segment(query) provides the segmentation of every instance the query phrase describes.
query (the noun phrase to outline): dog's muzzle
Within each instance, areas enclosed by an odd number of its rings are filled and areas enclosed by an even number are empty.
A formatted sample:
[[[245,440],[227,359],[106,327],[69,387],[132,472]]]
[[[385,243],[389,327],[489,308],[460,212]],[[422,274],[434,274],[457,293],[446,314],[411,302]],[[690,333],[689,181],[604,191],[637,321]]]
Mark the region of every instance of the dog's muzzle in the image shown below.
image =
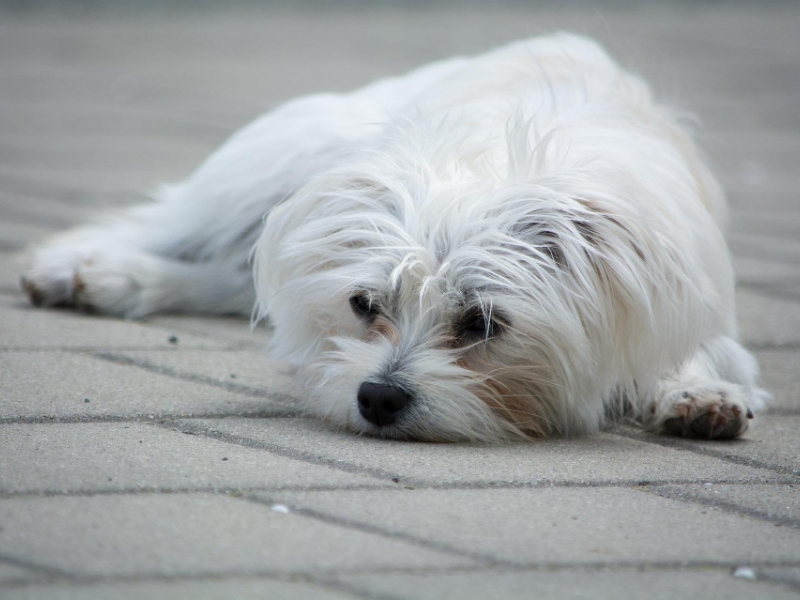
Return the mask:
[[[380,427],[390,425],[394,422],[400,414],[412,401],[411,395],[397,387],[379,383],[365,382],[360,386],[357,396],[359,411],[362,417],[368,421]]]

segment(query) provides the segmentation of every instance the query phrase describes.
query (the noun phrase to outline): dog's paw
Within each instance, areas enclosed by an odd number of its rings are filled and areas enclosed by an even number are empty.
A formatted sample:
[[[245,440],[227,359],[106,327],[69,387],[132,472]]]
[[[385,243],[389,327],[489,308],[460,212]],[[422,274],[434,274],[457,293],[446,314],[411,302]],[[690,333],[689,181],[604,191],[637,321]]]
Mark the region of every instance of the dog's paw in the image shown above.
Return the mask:
[[[35,306],[72,307],[89,312],[97,312],[131,318],[142,317],[150,312],[151,297],[157,287],[154,272],[147,257],[135,252],[117,251],[113,253],[101,253],[63,247],[58,251],[48,249],[38,254],[31,269],[21,276],[21,287]]]
[[[730,439],[741,435],[747,430],[749,422],[753,417],[753,412],[747,407],[746,400],[747,395],[742,387],[731,384],[716,386],[690,388],[680,391],[677,397],[657,419],[656,429],[661,432],[677,436],[710,439]]]
[[[53,247],[40,250],[35,256],[33,264],[30,269],[20,276],[20,287],[34,306],[59,307],[75,306],[76,300],[75,277],[81,265],[91,259],[84,251],[67,247]]]

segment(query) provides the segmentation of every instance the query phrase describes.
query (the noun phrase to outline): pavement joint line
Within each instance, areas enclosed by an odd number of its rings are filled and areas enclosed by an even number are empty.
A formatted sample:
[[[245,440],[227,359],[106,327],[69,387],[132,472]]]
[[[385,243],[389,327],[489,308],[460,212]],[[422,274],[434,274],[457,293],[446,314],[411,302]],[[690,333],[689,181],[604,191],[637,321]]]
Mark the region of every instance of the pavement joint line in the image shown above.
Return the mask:
[[[723,480],[668,480],[640,482],[641,481],[578,482],[550,480],[535,482],[474,482],[443,484],[432,483],[415,485],[408,485],[406,481],[387,482],[383,485],[341,485],[293,486],[197,487],[163,488],[148,486],[127,488],[71,489],[16,491],[0,490],[0,500],[21,497],[83,497],[125,495],[192,494],[221,494],[236,497],[243,494],[267,492],[271,493],[284,492],[342,492],[361,491],[365,492],[382,491],[412,491],[421,490],[444,491],[481,491],[527,489],[531,490],[557,488],[600,489],[606,488],[637,489],[652,487],[698,485],[708,484],[719,485],[753,486],[758,485],[788,485],[796,482],[790,479],[774,481],[755,481]]]
[[[53,216],[45,216],[31,213],[3,206],[0,210],[0,214],[5,222],[10,223],[35,226],[53,230],[63,230],[75,226],[76,222],[64,218]]]
[[[290,513],[346,528],[395,540],[400,540],[425,549],[476,562],[486,566],[497,566],[514,563],[498,559],[489,555],[460,549],[449,544],[427,540],[405,532],[379,527],[371,524],[344,518],[324,512],[306,508],[292,506],[290,501],[281,500],[280,503],[288,506]],[[241,500],[270,508],[276,501],[252,495],[242,495]]]
[[[359,588],[354,584],[342,581],[331,576],[321,577],[312,578],[320,585],[336,591],[342,592],[357,598],[364,600],[403,600],[401,597],[380,593],[367,589]]]
[[[161,422],[186,419],[220,419],[231,418],[254,419],[270,419],[297,418],[298,414],[292,411],[254,411],[238,413],[138,413],[130,415],[94,415],[90,414],[58,415],[32,415],[0,417],[0,425],[53,424],[108,423],[130,422],[135,423],[144,423]]]
[[[745,343],[748,350],[755,351],[781,351],[794,352],[800,350],[800,342],[788,342],[784,343]]]
[[[773,285],[757,284],[752,282],[742,281],[737,281],[737,287],[743,289],[763,295],[769,295],[770,297],[794,303],[800,302],[800,292],[796,292],[781,285],[777,284]]]
[[[106,191],[100,192],[60,185],[15,175],[11,175],[7,173],[0,174],[0,191],[24,196],[58,201],[72,205],[81,205],[86,203],[81,199],[101,196],[107,200],[111,198],[142,202],[147,199],[146,195],[132,193],[128,191]]]
[[[178,419],[159,422],[155,425],[187,433],[207,437],[232,444],[265,450],[278,455],[317,465],[322,465],[349,473],[365,475],[381,479],[389,479],[393,482],[415,489],[506,489],[542,487],[600,487],[666,485],[678,480],[653,481],[649,480],[628,480],[620,482],[560,482],[556,480],[540,480],[536,482],[481,482],[432,484],[425,480],[407,477],[381,469],[366,467],[343,460],[329,458],[284,446],[265,442],[244,436],[227,433],[190,423],[185,420]],[[774,483],[793,483],[797,480],[793,476],[787,477],[783,472]],[[723,480],[728,483],[735,484],[745,483],[738,480]],[[687,484],[699,483],[697,480],[680,480]],[[722,484],[722,479],[717,482]]]
[[[713,508],[717,508],[729,513],[735,514],[739,516],[747,516],[758,520],[771,523],[777,526],[787,526],[795,529],[800,528],[800,519],[784,518],[777,517],[768,513],[740,505],[734,502],[701,497],[690,493],[686,495],[664,489],[665,486],[657,486],[643,491],[665,498],[685,503],[705,506]]]
[[[562,489],[602,489],[606,488],[629,489],[643,489],[668,486],[680,486],[709,484],[716,485],[735,485],[741,487],[760,485],[788,485],[796,482],[791,479],[772,481],[754,481],[744,482],[737,480],[665,480],[644,482],[635,480],[599,482],[578,482],[551,480],[532,482],[472,482],[441,484],[432,483],[413,485],[401,480],[386,482],[382,485],[349,484],[312,485],[254,486],[192,487],[164,488],[152,486],[121,488],[29,490],[15,491],[0,489],[0,499],[24,498],[77,497],[128,495],[216,494],[237,497],[245,494],[260,493],[302,492],[306,493],[329,492],[353,492],[394,491],[398,492],[422,490],[443,491],[481,491],[525,489],[534,490],[555,488]]]
[[[716,570],[728,573],[742,564],[742,561],[723,562],[717,561],[649,562],[617,561],[613,562],[593,562],[525,563],[502,565],[457,565],[446,567],[372,567],[368,569],[347,569],[311,571],[240,571],[234,570],[210,573],[144,573],[124,575],[90,575],[70,573],[47,567],[37,567],[50,574],[44,576],[51,580],[68,580],[71,584],[82,585],[121,583],[206,581],[222,581],[230,579],[266,579],[290,582],[297,581],[313,583],[329,578],[377,574],[398,575],[447,575],[479,571],[496,572],[545,572],[610,571],[622,572],[643,570],[665,572],[697,571],[702,572]],[[756,569],[781,569],[800,568],[800,561],[747,561],[746,565]],[[0,589],[24,587],[49,582],[40,577],[0,583]],[[0,560],[23,568],[32,569],[27,561],[3,555]]]
[[[0,563],[4,563],[32,571],[37,575],[49,578],[66,578],[71,579],[72,575],[67,571],[32,561],[12,556],[5,553],[0,553]],[[0,589],[1,589],[6,582],[1,582]],[[33,582],[40,582],[38,578]]]
[[[221,381],[213,378],[175,370],[169,367],[158,365],[149,361],[119,355],[112,352],[98,352],[90,355],[91,357],[124,366],[132,366],[146,371],[175,379],[216,387],[232,393],[267,399],[286,404],[296,403],[296,399],[284,394],[270,392],[241,384],[225,381]]]
[[[800,409],[795,409],[783,407],[767,407],[762,414],[774,416],[800,416]]]
[[[777,474],[790,476],[796,481],[800,476],[800,468],[794,470],[777,465],[773,465],[757,459],[738,456],[716,451],[710,448],[701,448],[686,440],[662,436],[658,437],[642,438],[633,433],[616,432],[608,432],[613,435],[646,443],[687,451],[696,454],[714,458],[737,465],[766,470]]]
[[[82,490],[43,490],[21,491],[5,491],[0,488],[0,501],[17,498],[89,497],[134,495],[138,496],[151,495],[197,495],[213,494],[237,498],[247,494],[260,493],[313,492],[342,491],[369,491],[375,489],[387,490],[392,488],[390,484],[382,486],[358,485],[332,485],[318,485],[300,486],[296,485],[274,486],[216,487],[203,487],[161,488],[149,486],[126,488],[113,488]]]
[[[24,353],[66,353],[83,354],[95,358],[94,354],[109,352],[109,348],[97,346],[0,346],[0,353],[11,353],[15,352]],[[115,352],[125,352],[134,351],[138,352],[149,351],[162,351],[179,353],[187,351],[196,352],[233,352],[250,349],[249,347],[227,346],[212,348],[203,347],[189,348],[169,347],[165,345],[163,346],[122,346],[113,348]]]
[[[216,431],[211,428],[205,427],[179,419],[158,423],[161,427],[175,428],[179,431],[218,440],[237,445],[265,450],[277,455],[298,460],[315,465],[321,465],[354,474],[366,475],[383,480],[387,479],[391,480],[400,479],[400,475],[383,470],[364,467],[349,462],[330,459],[307,452],[294,449],[284,446],[263,442],[247,437]]]
[[[0,253],[7,254],[16,254],[24,250],[27,245],[26,243],[22,243],[0,239]]]
[[[740,248],[737,251],[732,253],[734,257],[755,258],[770,263],[792,267],[796,267],[798,263],[798,252],[790,250],[780,250],[764,251],[753,242],[729,239],[729,248],[733,243]],[[780,237],[784,240],[793,241],[792,239],[776,235],[775,237]],[[747,246],[746,252],[743,246]],[[739,285],[739,279],[736,284]]]
[[[763,581],[784,586],[793,591],[800,591],[800,581],[795,580],[795,579],[777,574],[769,574],[757,573],[755,578],[759,581]]]

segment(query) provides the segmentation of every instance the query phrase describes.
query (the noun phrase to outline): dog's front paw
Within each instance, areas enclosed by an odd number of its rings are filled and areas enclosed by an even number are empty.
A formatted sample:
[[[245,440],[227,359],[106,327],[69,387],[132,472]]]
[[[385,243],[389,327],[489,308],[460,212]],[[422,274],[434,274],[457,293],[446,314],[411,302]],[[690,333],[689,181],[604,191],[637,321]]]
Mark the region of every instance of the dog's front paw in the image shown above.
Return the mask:
[[[728,384],[723,386],[690,388],[680,392],[678,396],[659,417],[657,421],[657,431],[679,436],[709,439],[730,439],[741,435],[747,430],[749,421],[754,415],[746,404],[746,392],[739,386]]]

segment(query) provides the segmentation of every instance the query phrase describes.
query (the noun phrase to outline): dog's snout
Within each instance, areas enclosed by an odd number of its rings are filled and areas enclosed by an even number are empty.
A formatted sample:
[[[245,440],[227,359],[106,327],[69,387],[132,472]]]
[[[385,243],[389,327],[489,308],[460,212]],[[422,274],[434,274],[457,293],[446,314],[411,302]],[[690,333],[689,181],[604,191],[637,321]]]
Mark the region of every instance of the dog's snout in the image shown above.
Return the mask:
[[[398,387],[370,382],[365,382],[360,386],[357,396],[359,411],[363,418],[378,426],[383,426],[392,424],[405,407],[411,403],[412,397],[406,392]]]

